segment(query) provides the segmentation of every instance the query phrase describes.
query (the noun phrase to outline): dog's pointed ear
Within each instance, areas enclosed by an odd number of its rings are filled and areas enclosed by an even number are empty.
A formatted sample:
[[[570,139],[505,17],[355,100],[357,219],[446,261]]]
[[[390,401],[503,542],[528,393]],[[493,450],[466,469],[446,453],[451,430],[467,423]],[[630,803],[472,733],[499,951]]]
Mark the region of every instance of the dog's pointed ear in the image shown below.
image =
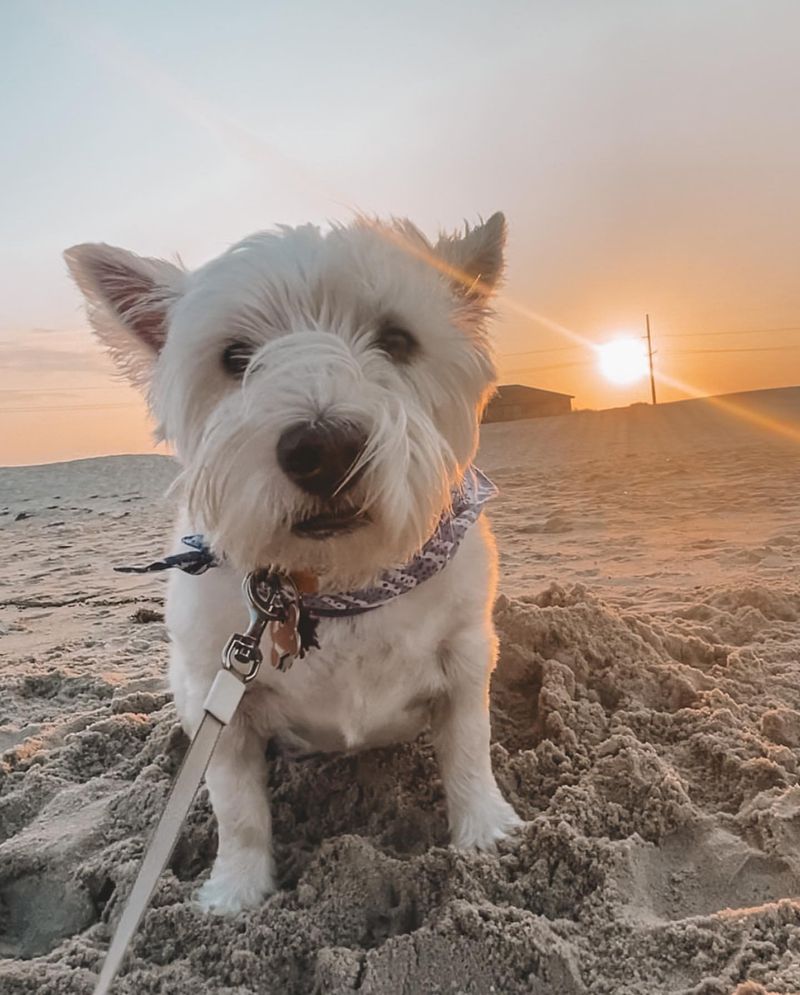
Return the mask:
[[[486,300],[493,294],[502,275],[504,264],[504,252],[507,230],[506,220],[502,213],[498,212],[476,227],[465,226],[464,232],[453,235],[441,235],[435,247],[435,253],[452,268],[451,277],[459,293],[476,300]]]
[[[131,252],[104,244],[83,244],[67,249],[64,256],[71,274],[86,300],[88,316],[95,332],[111,354],[115,362],[133,383],[143,387],[149,382],[153,367],[166,338],[170,308],[181,295],[185,279],[185,272],[167,261],[137,256]]]

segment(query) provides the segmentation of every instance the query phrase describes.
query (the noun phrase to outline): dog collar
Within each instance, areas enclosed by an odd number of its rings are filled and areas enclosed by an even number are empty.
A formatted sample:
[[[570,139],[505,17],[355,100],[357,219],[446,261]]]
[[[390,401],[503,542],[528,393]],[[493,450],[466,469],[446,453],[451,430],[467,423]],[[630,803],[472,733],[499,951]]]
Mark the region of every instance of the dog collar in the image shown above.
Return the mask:
[[[335,618],[350,617],[374,610],[415,588],[441,571],[453,558],[469,528],[477,521],[485,504],[499,492],[491,480],[476,467],[469,466],[460,485],[453,493],[451,510],[443,515],[433,533],[414,557],[404,566],[383,571],[374,586],[332,594],[303,591],[301,597],[303,613],[315,618]],[[117,572],[134,573],[150,573],[174,568],[193,575],[199,575],[223,562],[213,551],[202,534],[184,536],[181,542],[190,549],[144,566],[116,567]]]

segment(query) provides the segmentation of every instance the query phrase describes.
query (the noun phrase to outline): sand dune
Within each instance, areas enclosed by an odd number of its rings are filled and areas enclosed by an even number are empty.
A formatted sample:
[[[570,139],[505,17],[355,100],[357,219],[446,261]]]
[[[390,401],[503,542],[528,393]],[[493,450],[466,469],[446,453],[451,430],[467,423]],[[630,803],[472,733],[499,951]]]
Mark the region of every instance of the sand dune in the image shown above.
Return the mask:
[[[800,388],[729,398],[748,418],[704,401],[485,426],[480,464],[503,489],[491,512],[502,557],[502,592],[495,611],[503,649],[493,688],[494,762],[500,784],[528,823],[493,856],[464,854],[447,848],[442,793],[431,751],[425,742],[355,756],[273,763],[271,776],[282,890],[257,911],[225,922],[200,913],[189,900],[208,870],[216,832],[203,791],[135,943],[119,993],[364,993],[532,993],[536,995],[747,995],[800,992],[800,445]],[[169,503],[160,498],[174,471],[161,457],[122,457],[0,471],[2,700],[0,713],[0,989],[4,995],[90,993],[105,945],[185,746],[164,683],[166,636],[161,618],[163,577],[120,577],[111,565],[147,559],[164,548],[170,525]]]

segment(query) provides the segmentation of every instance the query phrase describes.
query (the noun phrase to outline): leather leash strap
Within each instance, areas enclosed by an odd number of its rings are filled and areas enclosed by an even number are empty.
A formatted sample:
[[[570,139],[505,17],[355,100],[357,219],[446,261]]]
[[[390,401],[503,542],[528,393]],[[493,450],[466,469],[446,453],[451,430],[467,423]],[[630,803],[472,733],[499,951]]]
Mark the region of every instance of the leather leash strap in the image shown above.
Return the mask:
[[[201,782],[222,730],[232,717],[245,691],[246,684],[230,670],[219,670],[204,704],[205,713],[191,743],[169,795],[167,802],[151,839],[105,959],[94,995],[107,995],[124,959],[125,955],[146,911],[156,885],[172,854],[184,821]]]
[[[222,669],[217,673],[203,705],[204,715],[196,731],[149,844],[111,943],[93,995],[107,995],[146,910],[159,878],[170,858],[187,814],[210,761],[222,730],[232,719],[250,681],[256,678],[262,659],[260,644],[267,629],[272,641],[270,661],[275,670],[286,671],[300,652],[298,627],[300,596],[293,579],[267,569],[250,572],[243,582],[250,620],[246,632],[231,635],[222,653]]]

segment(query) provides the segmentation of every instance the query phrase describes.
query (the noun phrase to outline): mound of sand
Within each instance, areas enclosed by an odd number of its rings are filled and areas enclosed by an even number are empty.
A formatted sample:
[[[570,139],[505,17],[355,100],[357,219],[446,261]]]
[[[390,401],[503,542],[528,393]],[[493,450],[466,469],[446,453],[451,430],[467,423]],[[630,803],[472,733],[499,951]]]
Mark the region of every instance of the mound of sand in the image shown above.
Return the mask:
[[[528,824],[493,855],[464,854],[447,847],[442,791],[431,750],[425,742],[353,756],[272,762],[271,781],[281,890],[260,909],[226,921],[204,915],[191,902],[215,850],[215,826],[202,791],[116,987],[120,993],[342,993],[532,993],[536,995],[714,995],[800,992],[800,606],[797,442],[766,424],[770,418],[800,430],[800,390],[743,399],[758,416],[754,424],[699,402],[486,427],[480,463],[503,487],[492,513],[501,548],[504,583],[495,611],[502,653],[493,688],[494,765],[501,786]],[[0,520],[4,535],[0,731],[0,991],[10,994],[90,993],[110,933],[186,745],[163,682],[167,645],[161,614],[163,579],[115,576],[111,564],[146,559],[166,542],[170,510],[159,498],[173,471],[161,458],[129,457],[1,471]]]

